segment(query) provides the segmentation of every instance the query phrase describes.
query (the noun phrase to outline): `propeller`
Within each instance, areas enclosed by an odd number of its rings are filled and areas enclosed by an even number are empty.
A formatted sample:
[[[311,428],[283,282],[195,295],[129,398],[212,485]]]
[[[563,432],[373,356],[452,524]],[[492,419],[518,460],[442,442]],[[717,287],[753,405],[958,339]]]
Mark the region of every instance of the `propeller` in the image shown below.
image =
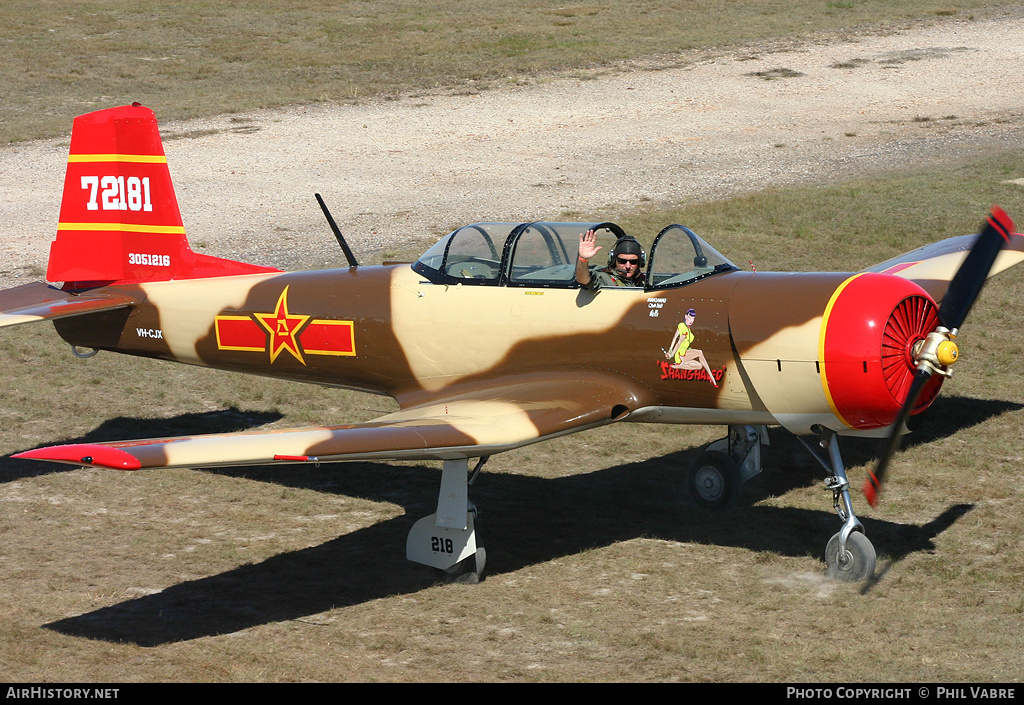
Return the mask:
[[[1003,246],[1008,243],[1014,228],[1013,222],[1001,208],[995,206],[970,251],[948,286],[938,312],[938,325],[913,351],[917,368],[905,401],[892,427],[885,450],[874,472],[869,472],[864,484],[864,494],[870,506],[876,506],[881,487],[891,458],[899,445],[901,429],[915,406],[924,387],[933,374],[950,376],[949,366],[958,359],[959,352],[955,340],[961,326],[984,285],[993,264]]]

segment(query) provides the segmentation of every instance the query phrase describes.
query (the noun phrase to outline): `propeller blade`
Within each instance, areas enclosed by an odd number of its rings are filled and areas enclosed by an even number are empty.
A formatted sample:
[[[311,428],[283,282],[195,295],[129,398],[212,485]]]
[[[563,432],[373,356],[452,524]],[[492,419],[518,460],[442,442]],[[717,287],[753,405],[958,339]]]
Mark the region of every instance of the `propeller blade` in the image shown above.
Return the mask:
[[[943,298],[938,315],[940,323],[949,330],[959,329],[984,285],[990,269],[1003,246],[1008,242],[1013,232],[1014,224],[1007,214],[996,205],[971,250],[950,283]]]
[[[882,483],[885,477],[890,460],[899,446],[901,436],[900,432],[915,405],[922,391],[932,374],[929,369],[923,368],[917,370],[908,393],[907,399],[901,409],[889,435],[886,449],[873,473],[869,471],[864,483],[863,491],[866,499],[871,507],[876,507]]]
[[[938,312],[939,323],[945,331],[939,329],[929,336],[929,340],[949,342],[950,334],[960,328],[984,285],[993,264],[1000,251],[1013,234],[1014,224],[1007,214],[999,207],[995,206],[982,231],[947,288]],[[906,399],[892,427],[886,449],[873,473],[869,471],[863,487],[864,495],[870,506],[876,506],[889,463],[899,444],[900,432],[931,375],[936,372],[943,373],[940,361],[934,357],[935,347],[931,352],[927,352],[916,359],[917,369]]]

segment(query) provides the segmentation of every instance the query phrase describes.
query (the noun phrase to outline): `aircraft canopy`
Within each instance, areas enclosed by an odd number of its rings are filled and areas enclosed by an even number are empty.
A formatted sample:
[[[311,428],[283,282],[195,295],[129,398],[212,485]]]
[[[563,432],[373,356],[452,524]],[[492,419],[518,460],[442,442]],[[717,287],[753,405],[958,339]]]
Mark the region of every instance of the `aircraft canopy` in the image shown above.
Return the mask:
[[[493,286],[563,288],[577,288],[574,273],[580,233],[593,229],[598,232],[598,242],[604,249],[591,261],[603,265],[616,240],[628,234],[615,223],[553,222],[526,223],[475,223],[458,228],[433,245],[413,264],[413,269],[430,281],[439,284],[463,284]],[[653,290],[682,286],[715,274],[736,270],[736,266],[689,229],[680,225],[669,225],[655,237],[646,261],[648,289]]]

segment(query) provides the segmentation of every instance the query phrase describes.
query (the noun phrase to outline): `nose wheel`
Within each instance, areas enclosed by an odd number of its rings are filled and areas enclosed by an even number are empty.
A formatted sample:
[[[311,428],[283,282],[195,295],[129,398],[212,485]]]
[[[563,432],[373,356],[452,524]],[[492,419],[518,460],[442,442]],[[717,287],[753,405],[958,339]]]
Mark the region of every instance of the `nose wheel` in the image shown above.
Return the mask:
[[[826,578],[842,582],[859,582],[873,577],[877,561],[875,549],[865,534],[863,526],[854,513],[849,490],[850,486],[834,432],[820,427],[821,446],[826,452],[828,459],[827,464],[800,436],[796,437],[829,474],[825,484],[832,493],[834,510],[843,521],[843,526],[827,543],[825,552]]]
[[[844,547],[841,538],[842,531],[837,533],[828,541],[825,552],[826,572],[826,578],[842,582],[860,582],[868,579],[873,575],[876,564],[876,553],[874,547],[864,534],[858,531],[854,531],[846,538]]]

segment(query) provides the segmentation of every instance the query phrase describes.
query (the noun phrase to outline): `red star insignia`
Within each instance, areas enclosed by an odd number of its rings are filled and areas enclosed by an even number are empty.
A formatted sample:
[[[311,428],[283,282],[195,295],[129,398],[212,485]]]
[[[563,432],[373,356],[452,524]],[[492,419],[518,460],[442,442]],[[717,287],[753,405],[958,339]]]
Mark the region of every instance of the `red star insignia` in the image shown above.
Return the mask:
[[[270,360],[272,364],[283,349],[287,350],[301,363],[305,365],[302,355],[302,351],[297,340],[296,336],[309,319],[309,315],[291,315],[288,310],[287,299],[288,288],[286,285],[277,302],[274,313],[257,313],[253,314],[270,334]]]

